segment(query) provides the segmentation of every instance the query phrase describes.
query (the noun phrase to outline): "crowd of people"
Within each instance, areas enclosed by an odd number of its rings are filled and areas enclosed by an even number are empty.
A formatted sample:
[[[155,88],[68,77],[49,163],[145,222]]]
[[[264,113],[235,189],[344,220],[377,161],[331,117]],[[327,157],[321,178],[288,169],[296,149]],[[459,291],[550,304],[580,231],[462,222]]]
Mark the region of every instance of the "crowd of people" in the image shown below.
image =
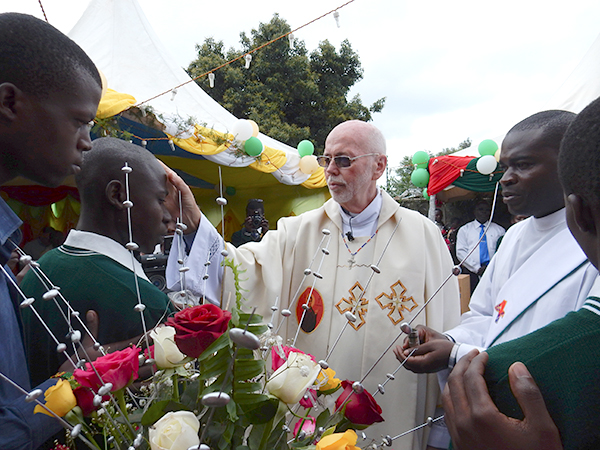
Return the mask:
[[[86,326],[106,347],[114,350],[136,342],[142,332],[138,315],[133,317],[139,287],[145,306],[142,310],[149,328],[164,321],[174,310],[167,296],[148,281],[140,263],[130,258],[131,236],[127,224],[129,207],[136,204],[131,226],[138,251],[149,253],[174,226],[175,216],[185,225],[183,240],[174,239],[166,271],[168,288],[189,291],[202,300],[225,308],[222,299],[235,289],[232,276],[221,263],[226,253],[245,273],[240,287],[247,293],[249,307],[266,317],[275,303],[292,314],[278,329],[283,339],[333,366],[348,379],[362,380],[373,390],[402,362],[404,366],[379,402],[386,420],[365,431],[373,437],[397,434],[445,413],[445,420],[407,435],[393,444],[395,449],[411,450],[453,447],[459,449],[588,449],[600,447],[596,379],[600,303],[597,266],[600,258],[600,148],[600,100],[594,101],[579,114],[556,110],[539,112],[517,123],[505,136],[500,153],[502,199],[513,216],[526,217],[506,230],[490,221],[490,203],[476,202],[473,222],[447,229],[439,213],[434,221],[399,205],[376,183],[387,167],[386,139],[373,124],[357,120],[342,122],[328,134],[323,155],[319,157],[332,198],[318,209],[279,220],[275,229],[269,230],[261,200],[250,200],[239,243],[226,243],[201,211],[186,183],[145,149],[115,138],[90,139],[89,130],[101,96],[102,81],[96,66],[75,43],[48,24],[25,14],[0,13],[0,183],[4,184],[19,176],[53,187],[73,173],[82,199],[79,223],[60,247],[48,251],[45,239],[31,245],[31,254],[43,245],[38,264],[85,317]],[[41,338],[37,321],[26,308],[21,315],[19,296],[10,270],[0,276],[0,372],[29,392],[33,385],[45,390],[57,381],[49,377],[68,363],[48,337]],[[39,449],[61,429],[58,422],[44,414],[33,414],[34,404],[7,382],[0,380],[0,449]],[[7,265],[20,239],[20,220],[0,198],[0,264]],[[447,243],[455,243],[456,257],[474,282],[470,310],[461,317],[456,267]],[[68,332],[53,304],[40,302],[39,313],[65,343]],[[404,322],[420,323],[416,351],[408,341],[386,352]],[[49,286],[29,272],[20,284],[27,297],[42,299]],[[130,193],[120,176],[125,162],[132,164]],[[321,252],[324,264],[314,264],[314,254]],[[187,271],[185,286],[179,274],[183,264]]]

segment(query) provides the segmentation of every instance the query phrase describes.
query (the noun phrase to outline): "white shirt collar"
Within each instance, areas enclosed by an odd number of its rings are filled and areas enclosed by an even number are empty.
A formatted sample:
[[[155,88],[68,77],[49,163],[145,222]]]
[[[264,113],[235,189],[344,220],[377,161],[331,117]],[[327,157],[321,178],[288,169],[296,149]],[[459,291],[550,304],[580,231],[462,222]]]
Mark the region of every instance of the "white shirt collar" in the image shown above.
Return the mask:
[[[64,245],[92,251],[106,256],[137,274],[139,277],[149,281],[140,263],[131,255],[130,251],[120,244],[112,239],[95,233],[77,230],[71,230],[65,240]]]
[[[340,212],[342,220],[344,234],[351,231],[354,236],[371,236],[376,231],[378,219],[381,211],[382,203],[382,197],[381,190],[378,189],[377,195],[369,205],[362,211],[358,214],[355,215],[347,212],[340,206]]]
[[[533,225],[537,230],[542,231],[548,230],[560,225],[566,224],[566,209],[563,207],[557,211],[540,218],[536,218],[532,216]]]

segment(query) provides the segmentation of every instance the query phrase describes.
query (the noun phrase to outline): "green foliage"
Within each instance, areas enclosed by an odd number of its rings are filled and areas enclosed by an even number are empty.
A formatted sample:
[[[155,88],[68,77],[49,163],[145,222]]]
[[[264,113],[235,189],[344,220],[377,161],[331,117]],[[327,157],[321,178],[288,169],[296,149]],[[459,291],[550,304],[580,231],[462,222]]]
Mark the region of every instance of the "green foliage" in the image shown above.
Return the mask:
[[[263,133],[295,147],[302,139],[309,139],[316,144],[317,152],[323,149],[327,133],[340,122],[351,119],[371,120],[373,113],[380,112],[384,108],[385,98],[381,98],[369,106],[364,106],[358,94],[348,101],[347,96],[351,87],[362,78],[363,72],[358,55],[347,40],[342,42],[339,51],[327,41],[322,42],[309,56],[303,40],[293,39],[293,45],[287,37],[279,40],[253,53],[250,68],[246,70],[244,58],[222,68],[215,72],[215,88],[210,88],[207,76],[202,77],[195,81],[213,98],[237,117],[255,120]],[[290,27],[286,21],[275,14],[269,23],[260,23],[258,29],[253,29],[250,36],[240,33],[241,48],[225,50],[223,42],[208,38],[200,45],[196,46],[198,57],[188,66],[188,72],[193,78],[201,75],[290,31]]]
[[[389,170],[386,184],[384,188],[392,197],[396,197],[400,196],[410,188],[419,189],[411,183],[411,177],[414,167],[411,155],[403,157],[399,166]],[[434,154],[430,152],[426,152],[432,157],[448,155],[469,147],[472,141],[468,138],[455,147],[445,148],[439,152]]]

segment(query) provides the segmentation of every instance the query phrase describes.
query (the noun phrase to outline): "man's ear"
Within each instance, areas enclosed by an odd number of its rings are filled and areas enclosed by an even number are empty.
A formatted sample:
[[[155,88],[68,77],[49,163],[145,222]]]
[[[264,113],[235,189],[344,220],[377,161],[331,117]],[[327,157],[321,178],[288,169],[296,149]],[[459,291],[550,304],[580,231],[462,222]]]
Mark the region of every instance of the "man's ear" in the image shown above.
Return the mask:
[[[106,185],[105,194],[108,201],[114,207],[119,210],[124,210],[125,208],[123,202],[127,199],[124,185],[121,181],[117,180],[112,180]]]
[[[576,194],[570,194],[566,197],[566,201],[572,212],[572,217],[575,223],[575,224],[582,233],[590,233],[596,236],[597,230],[596,221],[592,209],[586,201],[580,196]]]
[[[5,122],[11,122],[17,117],[17,109],[16,105],[18,100],[23,94],[14,84],[6,82],[0,84],[0,121]]]
[[[387,165],[387,156],[382,154],[376,156],[376,170],[373,178],[376,180],[380,178],[384,173]]]

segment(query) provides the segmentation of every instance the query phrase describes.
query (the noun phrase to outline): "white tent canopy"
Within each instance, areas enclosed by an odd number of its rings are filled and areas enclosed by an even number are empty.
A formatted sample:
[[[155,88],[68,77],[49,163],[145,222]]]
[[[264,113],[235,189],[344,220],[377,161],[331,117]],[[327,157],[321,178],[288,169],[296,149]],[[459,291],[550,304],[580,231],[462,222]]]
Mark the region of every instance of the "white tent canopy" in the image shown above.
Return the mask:
[[[230,132],[238,119],[221,106],[199,87],[176,62],[158,38],[145,16],[137,0],[92,0],[80,19],[68,35],[81,46],[105,75],[108,81],[108,87],[116,91],[132,95],[138,103],[153,98],[147,104],[163,117],[168,132],[173,123],[181,123],[192,117],[198,123],[223,133]],[[299,185],[310,177],[299,170],[299,156],[296,149],[260,133],[259,138],[265,146],[285,152],[287,163],[271,174],[284,184]],[[244,167],[254,162],[255,158],[237,155],[231,150],[212,155],[206,155],[205,158],[222,165]],[[187,82],[173,93],[173,88]],[[163,92],[167,94],[152,98]]]

